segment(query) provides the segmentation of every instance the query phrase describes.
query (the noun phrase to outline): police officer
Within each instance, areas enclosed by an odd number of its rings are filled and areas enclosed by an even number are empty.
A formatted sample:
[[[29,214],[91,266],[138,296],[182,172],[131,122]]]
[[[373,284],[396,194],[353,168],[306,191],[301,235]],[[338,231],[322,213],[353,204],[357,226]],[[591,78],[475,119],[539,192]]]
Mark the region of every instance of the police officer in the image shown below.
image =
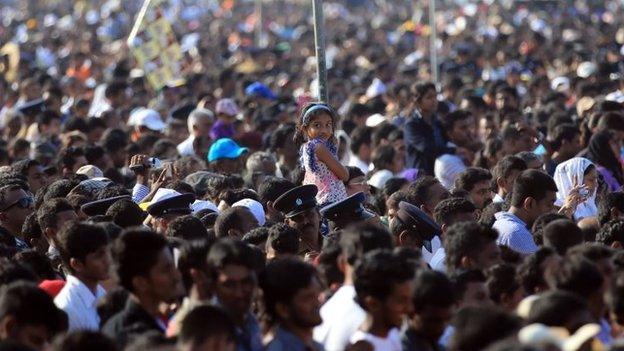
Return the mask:
[[[274,209],[282,213],[285,216],[284,223],[294,228],[298,229],[301,233],[301,238],[299,252],[300,255],[314,256],[321,252],[322,244],[322,237],[319,230],[320,226],[321,218],[315,198],[318,190],[315,185],[310,184],[293,188],[277,198],[273,205]]]
[[[376,223],[380,223],[377,215],[367,210],[364,206],[366,199],[364,192],[359,192],[341,201],[328,205],[321,209],[321,213],[330,223],[330,228],[333,230],[338,230],[346,228],[348,225],[366,221]]]

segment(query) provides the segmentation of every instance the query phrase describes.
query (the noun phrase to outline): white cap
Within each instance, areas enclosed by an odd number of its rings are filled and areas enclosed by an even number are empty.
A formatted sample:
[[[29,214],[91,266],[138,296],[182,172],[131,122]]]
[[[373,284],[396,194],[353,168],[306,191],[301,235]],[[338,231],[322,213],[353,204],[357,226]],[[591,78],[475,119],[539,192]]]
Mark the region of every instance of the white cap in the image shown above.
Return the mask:
[[[192,213],[196,213],[205,209],[208,209],[213,211],[218,214],[220,212],[219,211],[216,205],[209,201],[205,200],[195,200],[191,205]]]
[[[370,86],[367,88],[366,93],[366,98],[371,99],[384,94],[386,93],[387,89],[386,85],[379,79],[378,78],[374,78]]]
[[[563,90],[569,90],[570,86],[570,81],[567,77],[561,76],[559,76],[554,78],[551,82],[551,89],[556,91]]]
[[[379,170],[372,175],[368,181],[368,184],[378,189],[382,189],[385,184],[388,180],[394,176],[392,172],[388,170]]]
[[[624,103],[624,92],[617,90],[617,91],[610,93],[606,95],[605,100],[610,101],[612,101],[620,103]]]
[[[369,127],[373,128],[386,121],[386,118],[382,115],[378,113],[377,113],[368,117],[366,121],[366,126]]]
[[[130,125],[143,126],[151,130],[158,131],[162,131],[166,126],[162,119],[157,111],[150,109],[143,108],[133,112],[130,116],[128,123]]]
[[[159,188],[156,192],[150,203],[152,204],[177,196],[181,195],[182,194],[172,189],[164,188]]]
[[[76,172],[76,174],[82,174],[88,176],[90,179],[95,178],[99,178],[103,177],[103,172],[97,167],[93,165],[87,165],[80,167]]]
[[[245,207],[249,209],[257,220],[260,226],[262,226],[266,223],[265,212],[263,207],[261,203],[252,199],[243,199],[231,205],[234,207]]]
[[[581,78],[587,78],[593,74],[597,72],[597,66],[596,64],[592,62],[586,61],[587,62],[583,62],[578,66],[577,71],[577,76]]]

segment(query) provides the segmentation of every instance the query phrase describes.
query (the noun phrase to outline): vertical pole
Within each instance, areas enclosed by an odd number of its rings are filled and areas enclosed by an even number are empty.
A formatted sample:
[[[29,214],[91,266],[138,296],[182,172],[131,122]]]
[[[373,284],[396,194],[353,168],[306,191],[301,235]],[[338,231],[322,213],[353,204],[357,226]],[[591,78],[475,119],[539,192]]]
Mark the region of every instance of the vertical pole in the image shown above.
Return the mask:
[[[322,0],[313,0],[313,6],[314,28],[315,43],[315,47],[317,66],[318,94],[318,99],[323,102],[328,102],[327,83],[326,61],[325,52],[325,48],[324,25]]]
[[[431,29],[430,36],[430,57],[431,71],[433,82],[437,85],[439,82],[438,64],[437,51],[437,36],[435,14],[435,0],[429,0],[429,24]]]
[[[263,17],[262,4],[262,0],[255,0],[255,10],[256,16],[257,21],[255,31],[255,40],[256,44],[259,48],[263,46],[262,40],[263,34]]]

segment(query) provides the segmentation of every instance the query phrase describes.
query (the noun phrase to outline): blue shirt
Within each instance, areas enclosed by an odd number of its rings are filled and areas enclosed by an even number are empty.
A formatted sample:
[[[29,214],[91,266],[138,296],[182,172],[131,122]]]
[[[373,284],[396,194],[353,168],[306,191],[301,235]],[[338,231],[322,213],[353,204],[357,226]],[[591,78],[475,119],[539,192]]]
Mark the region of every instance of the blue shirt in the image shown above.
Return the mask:
[[[313,345],[308,345],[303,342],[299,337],[288,331],[280,327],[276,331],[273,340],[266,346],[266,351],[322,351],[324,350],[323,346],[319,343],[313,341]]]
[[[500,212],[495,214],[496,221],[493,226],[493,229],[497,230],[499,234],[497,241],[498,246],[505,246],[518,253],[525,255],[531,254],[537,251],[537,246],[534,241],[531,233],[527,228],[526,224],[520,218],[509,212]]]

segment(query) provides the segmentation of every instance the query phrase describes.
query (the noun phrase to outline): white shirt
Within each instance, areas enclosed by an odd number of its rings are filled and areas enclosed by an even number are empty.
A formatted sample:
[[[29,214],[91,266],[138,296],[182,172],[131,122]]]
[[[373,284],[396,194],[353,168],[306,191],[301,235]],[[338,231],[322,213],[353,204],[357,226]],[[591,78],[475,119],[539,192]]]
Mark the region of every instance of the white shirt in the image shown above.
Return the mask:
[[[60,309],[67,313],[69,322],[69,331],[82,330],[89,330],[98,331],[100,327],[100,319],[96,309],[98,301],[105,296],[106,292],[99,284],[95,295],[91,292],[87,286],[74,276],[68,275],[65,285],[54,300],[55,305]]]
[[[313,337],[316,342],[323,344],[326,351],[343,351],[348,344],[351,337],[359,328],[364,322],[366,318],[366,312],[359,306],[355,300],[356,293],[353,285],[343,286],[321,307],[320,314],[323,320],[322,324],[314,328]]]
[[[399,332],[397,328],[392,328],[389,332],[386,338],[381,338],[377,336],[358,330],[350,339],[351,343],[354,343],[358,341],[364,340],[370,343],[373,347],[373,351],[402,351],[401,340]]]
[[[193,147],[193,143],[195,138],[192,134],[187,139],[178,144],[177,149],[180,156],[190,156],[195,154],[195,151]]]
[[[436,158],[434,165],[434,175],[446,189],[452,189],[454,185],[455,180],[461,172],[462,172],[467,168],[463,161],[459,156],[451,154],[445,154]]]
[[[422,258],[425,262],[429,264],[430,263],[433,256],[442,246],[441,240],[440,240],[439,236],[435,236],[431,241],[431,247],[432,251],[431,252],[426,249],[424,245],[421,250],[422,254]]]
[[[439,249],[438,249],[431,259],[429,263],[430,267],[434,270],[442,272],[446,272],[445,257],[446,259],[445,251],[443,247]]]
[[[349,166],[356,167],[360,169],[364,174],[365,176],[371,169],[372,171],[372,164],[369,164],[361,160],[360,158],[355,155],[351,155],[349,159],[348,167]]]
[[[492,202],[495,203],[504,203],[504,201],[505,201],[503,197],[502,197],[497,193],[496,193],[493,198]]]

